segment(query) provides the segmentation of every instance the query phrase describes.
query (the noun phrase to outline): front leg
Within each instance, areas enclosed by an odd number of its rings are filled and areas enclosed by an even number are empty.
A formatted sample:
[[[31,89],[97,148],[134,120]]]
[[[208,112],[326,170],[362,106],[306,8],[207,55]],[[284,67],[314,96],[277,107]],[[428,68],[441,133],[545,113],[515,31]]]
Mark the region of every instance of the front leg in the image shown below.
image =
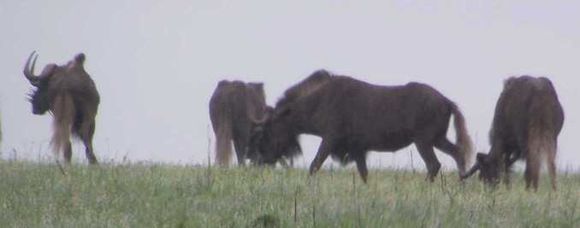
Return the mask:
[[[366,184],[367,182],[368,171],[366,161],[366,156],[362,155],[357,155],[356,159],[355,159],[358,171],[364,183]]]
[[[519,158],[520,153],[517,151],[512,151],[512,153],[507,153],[504,157],[504,184],[509,187],[510,187],[511,180],[511,168],[513,165]]]
[[[309,172],[311,176],[312,175],[318,171],[323,163],[327,158],[331,151],[332,151],[333,147],[331,140],[325,139],[323,137],[323,139],[320,146],[319,147],[317,154],[315,158],[311,164]]]
[[[510,168],[513,163],[512,161],[511,154],[510,155],[509,153],[504,156],[504,183],[509,189],[511,181],[510,180],[511,170]]]

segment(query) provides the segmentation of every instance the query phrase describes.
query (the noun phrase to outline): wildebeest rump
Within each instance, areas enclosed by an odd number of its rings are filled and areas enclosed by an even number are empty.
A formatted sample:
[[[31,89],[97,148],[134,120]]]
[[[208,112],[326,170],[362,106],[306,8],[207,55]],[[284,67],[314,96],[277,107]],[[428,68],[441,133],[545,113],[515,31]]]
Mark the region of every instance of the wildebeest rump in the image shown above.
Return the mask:
[[[51,144],[55,153],[64,152],[65,161],[69,163],[72,156],[72,152],[70,138],[71,134],[80,138],[84,144],[86,149],[86,156],[90,164],[96,164],[97,160],[94,154],[92,143],[95,130],[95,120],[100,100],[95,84],[84,68],[85,55],[83,53],[77,54],[74,58],[65,65],[47,64],[39,76],[34,75],[34,67],[38,56],[33,51],[30,55],[25,65],[23,72],[25,76],[36,89],[30,96],[30,100],[33,114],[42,115],[49,111],[53,114],[53,135],[51,140]],[[33,56],[32,66],[30,66]]]
[[[224,80],[219,82],[210,100],[209,108],[212,125],[216,138],[216,162],[220,165],[229,165],[232,151],[232,140],[234,145],[239,165],[244,165],[246,157],[252,159],[255,154],[249,154],[247,149],[250,138],[250,134],[254,123],[262,120],[265,116],[268,108],[265,102],[265,95],[262,83],[246,83],[239,81],[228,81]]]
[[[491,148],[489,154],[478,153],[475,165],[463,178],[468,177],[478,170],[480,171],[480,178],[491,185],[497,183],[502,172],[504,173],[505,183],[509,184],[509,175],[512,164],[519,159],[525,159],[526,163],[525,174],[526,188],[532,187],[537,190],[540,171],[543,159],[547,159],[548,170],[550,174],[553,189],[556,189],[556,168],[555,159],[557,148],[557,138],[562,128],[564,120],[564,113],[555,90],[550,80],[544,77],[537,78],[528,76],[508,78],[504,84],[504,88],[497,102],[490,137]]]
[[[426,164],[428,171],[428,179],[432,181],[437,174],[441,165],[435,155],[433,146],[450,155],[456,161],[460,174],[464,173],[471,156],[471,141],[466,129],[464,117],[455,104],[430,86],[419,83],[411,83],[401,86],[382,86],[374,85],[345,76],[335,76],[324,70],[319,70],[298,84],[290,88],[276,105],[274,113],[264,124],[263,131],[258,133],[261,138],[260,142],[253,146],[261,155],[261,162],[268,163],[274,162],[278,157],[299,150],[298,134],[311,134],[323,138],[317,154],[310,167],[311,175],[316,172],[329,155],[344,163],[355,161],[362,179],[366,182],[367,176],[366,155],[369,150],[380,151],[395,151],[414,143]],[[455,117],[455,126],[457,133],[457,145],[450,142],[446,135],[452,113]]]

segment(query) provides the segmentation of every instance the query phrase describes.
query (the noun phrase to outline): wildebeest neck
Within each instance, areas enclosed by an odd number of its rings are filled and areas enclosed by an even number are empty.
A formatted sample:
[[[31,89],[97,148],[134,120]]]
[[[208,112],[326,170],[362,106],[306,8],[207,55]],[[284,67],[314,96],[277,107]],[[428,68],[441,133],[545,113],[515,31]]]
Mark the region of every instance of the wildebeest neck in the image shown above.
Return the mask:
[[[333,75],[329,72],[325,70],[318,70],[302,81],[285,91],[284,96],[277,102],[276,106],[277,108],[286,106],[288,104],[294,102],[299,99],[312,93],[320,88],[332,79]]]

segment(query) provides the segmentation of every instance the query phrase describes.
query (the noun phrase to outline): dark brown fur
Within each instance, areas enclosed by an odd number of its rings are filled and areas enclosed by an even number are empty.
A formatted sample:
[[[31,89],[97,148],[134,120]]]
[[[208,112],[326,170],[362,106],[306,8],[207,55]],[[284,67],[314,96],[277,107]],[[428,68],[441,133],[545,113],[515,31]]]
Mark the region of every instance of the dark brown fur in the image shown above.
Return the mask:
[[[419,83],[412,83],[402,86],[379,86],[370,84],[345,76],[335,76],[321,69],[300,83],[290,88],[276,106],[274,115],[265,123],[263,132],[256,134],[263,138],[252,147],[260,153],[263,163],[270,163],[281,157],[299,151],[298,134],[310,134],[322,137],[322,142],[315,158],[310,167],[311,175],[316,172],[329,155],[345,163],[355,161],[362,178],[365,182],[367,178],[366,155],[369,150],[380,151],[396,151],[409,145],[414,142],[429,170],[428,179],[432,181],[437,174],[441,165],[434,154],[433,147],[437,147],[454,158],[462,175],[469,162],[471,155],[471,141],[466,131],[464,118],[456,105],[430,86]],[[451,114],[455,115],[455,125],[457,132],[457,146],[446,139]]]
[[[557,138],[562,128],[564,120],[564,113],[555,90],[550,80],[543,77],[538,78],[527,76],[508,78],[504,84],[504,89],[497,102],[494,119],[490,133],[490,139],[491,149],[489,154],[478,153],[476,163],[464,178],[468,177],[478,170],[480,171],[480,178],[486,182],[493,185],[499,181],[499,176],[504,173],[504,182],[509,185],[509,175],[511,166],[519,159],[526,160],[526,168],[525,172],[526,188],[532,187],[537,190],[539,175],[543,160],[547,160],[548,170],[551,177],[553,189],[556,189],[556,170],[555,159],[557,148]]]
[[[331,81],[332,77],[327,71],[323,70],[318,70],[302,81],[286,90],[283,97],[276,103],[276,107],[283,107],[287,104],[295,101],[296,100],[306,96],[317,90],[328,82]]]
[[[84,68],[85,55],[81,53],[77,55],[65,65],[48,64],[39,76],[34,76],[34,67],[37,57],[34,51],[28,59],[23,72],[26,77],[36,89],[31,95],[30,100],[32,104],[33,113],[37,115],[42,115],[49,111],[53,114],[53,128],[54,132],[51,140],[51,144],[54,152],[58,154],[63,151],[66,163],[70,163],[72,155],[72,151],[70,139],[71,134],[80,138],[84,142],[85,148],[86,156],[90,164],[96,164],[97,160],[94,154],[92,143],[95,127],[95,119],[97,112],[100,98],[93,81]],[[33,55],[32,67],[29,68]]]
[[[253,123],[264,118],[267,108],[265,101],[265,95],[262,83],[246,83],[239,81],[228,81],[224,80],[219,82],[210,100],[209,108],[210,110],[210,116],[216,139],[216,163],[223,166],[227,166],[230,162],[232,146],[232,140],[234,145],[239,165],[244,165],[246,157],[252,159],[254,154],[249,153],[247,149],[250,138],[250,132],[252,131]]]

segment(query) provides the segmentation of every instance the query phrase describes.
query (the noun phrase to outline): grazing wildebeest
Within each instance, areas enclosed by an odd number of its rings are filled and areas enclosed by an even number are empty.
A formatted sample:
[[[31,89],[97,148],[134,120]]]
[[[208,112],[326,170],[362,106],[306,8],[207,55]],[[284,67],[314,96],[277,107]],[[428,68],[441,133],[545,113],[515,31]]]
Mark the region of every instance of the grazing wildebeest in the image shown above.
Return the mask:
[[[496,185],[502,172],[504,173],[504,182],[509,185],[509,175],[511,166],[519,159],[525,159],[526,163],[525,173],[526,189],[532,187],[537,191],[539,175],[543,160],[547,159],[548,170],[551,178],[552,189],[556,190],[556,167],[555,160],[557,148],[557,138],[562,128],[564,120],[564,113],[555,90],[550,80],[544,77],[537,78],[528,76],[508,78],[504,84],[504,88],[497,102],[490,137],[491,150],[488,154],[478,153],[475,165],[462,178],[467,178],[478,170],[480,171],[480,178],[488,184]]]
[[[317,154],[310,167],[311,176],[318,170],[329,155],[345,164],[352,161],[356,162],[360,176],[366,183],[367,177],[366,155],[369,150],[380,151],[395,151],[414,143],[427,166],[429,180],[433,181],[439,170],[441,165],[434,153],[433,146],[448,154],[456,161],[460,174],[464,173],[471,156],[471,140],[466,130],[464,118],[456,105],[436,90],[428,85],[414,82],[401,86],[382,86],[374,85],[345,76],[337,76],[320,69],[301,82],[287,90],[276,106],[274,113],[263,124],[263,131],[256,133],[261,137],[254,150],[261,154],[261,163],[272,163],[281,156],[299,150],[298,134],[311,134],[323,138]],[[455,118],[455,128],[457,132],[457,146],[450,142],[446,137],[452,113]]]
[[[33,114],[42,115],[50,110],[53,116],[53,135],[51,140],[51,144],[55,153],[59,153],[64,150],[64,158],[67,163],[71,162],[72,152],[70,138],[71,134],[80,138],[84,144],[86,149],[86,156],[90,164],[96,164],[97,160],[94,154],[92,143],[93,137],[95,130],[95,120],[100,100],[95,84],[84,68],[85,55],[82,53],[76,55],[73,60],[69,61],[66,65],[49,64],[45,66],[42,72],[39,76],[34,75],[34,69],[37,57],[36,52],[32,52],[29,57],[25,65],[23,72],[25,76],[36,89],[30,96],[30,100]]]
[[[212,125],[216,139],[216,162],[220,165],[224,166],[229,164],[232,151],[232,140],[234,145],[239,165],[244,165],[246,157],[254,160],[255,154],[247,151],[251,133],[254,126],[253,122],[258,122],[264,118],[267,114],[268,108],[265,101],[265,95],[262,83],[246,83],[239,81],[228,81],[224,80],[219,82],[210,100],[209,108]]]

